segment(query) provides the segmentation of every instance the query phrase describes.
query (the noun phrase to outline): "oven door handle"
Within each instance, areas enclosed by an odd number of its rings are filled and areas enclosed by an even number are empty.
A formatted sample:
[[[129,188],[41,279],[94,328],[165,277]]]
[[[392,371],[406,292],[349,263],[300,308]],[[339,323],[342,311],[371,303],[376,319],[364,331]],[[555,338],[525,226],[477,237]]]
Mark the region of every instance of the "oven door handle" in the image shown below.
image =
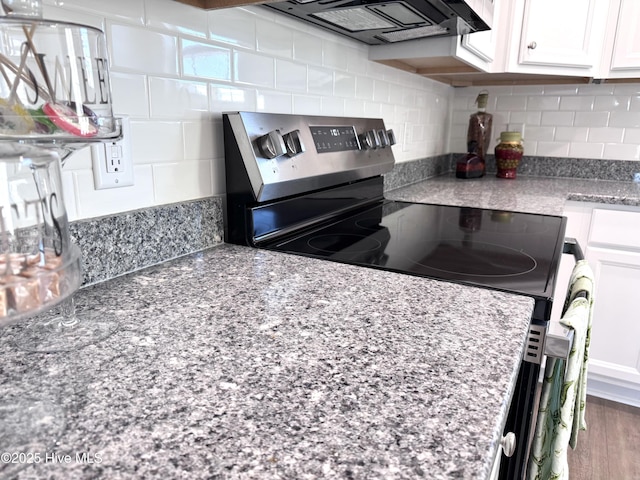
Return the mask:
[[[585,258],[582,250],[578,242],[575,238],[567,237],[564,240],[563,250],[563,254],[572,254],[577,262]]]
[[[544,348],[544,354],[551,357],[560,358],[567,360],[572,348],[574,335],[574,331],[563,326],[558,322],[550,321],[545,335]],[[585,258],[582,250],[578,242],[575,238],[566,237],[564,242],[563,249],[563,253],[573,255],[577,263]],[[586,296],[586,292],[578,292],[575,296]]]

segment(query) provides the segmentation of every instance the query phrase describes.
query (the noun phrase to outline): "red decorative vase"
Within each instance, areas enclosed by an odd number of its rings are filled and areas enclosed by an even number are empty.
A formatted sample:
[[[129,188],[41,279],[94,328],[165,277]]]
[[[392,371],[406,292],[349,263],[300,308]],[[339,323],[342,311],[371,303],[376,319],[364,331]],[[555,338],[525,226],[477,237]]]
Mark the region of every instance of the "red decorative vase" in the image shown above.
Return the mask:
[[[524,150],[522,144],[521,132],[502,132],[500,136],[500,142],[495,148],[495,155],[497,167],[497,172],[496,176],[499,178],[512,179],[516,179],[516,170],[522,158]]]

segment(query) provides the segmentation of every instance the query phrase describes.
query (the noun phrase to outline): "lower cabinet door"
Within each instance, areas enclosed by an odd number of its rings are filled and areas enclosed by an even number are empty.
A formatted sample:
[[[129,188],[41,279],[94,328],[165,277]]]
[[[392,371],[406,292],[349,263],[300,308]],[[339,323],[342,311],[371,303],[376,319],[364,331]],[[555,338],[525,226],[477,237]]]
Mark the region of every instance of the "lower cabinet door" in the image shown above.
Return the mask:
[[[640,252],[619,250],[597,247],[587,247],[586,257],[594,271],[596,287],[594,298],[594,306],[589,365],[589,380],[593,379],[617,385],[630,392],[630,402],[640,404]]]

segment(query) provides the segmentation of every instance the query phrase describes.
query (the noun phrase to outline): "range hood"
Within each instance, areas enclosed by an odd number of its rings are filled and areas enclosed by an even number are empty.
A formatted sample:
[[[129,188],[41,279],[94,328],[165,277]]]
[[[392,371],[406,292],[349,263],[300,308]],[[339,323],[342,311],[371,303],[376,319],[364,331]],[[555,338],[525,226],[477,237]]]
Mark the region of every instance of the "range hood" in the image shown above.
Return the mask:
[[[452,36],[471,33],[490,29],[490,27],[472,7],[464,0],[404,0],[387,2],[378,0],[290,0],[282,2],[268,3],[263,6],[314,24],[371,45],[387,44],[436,36]]]

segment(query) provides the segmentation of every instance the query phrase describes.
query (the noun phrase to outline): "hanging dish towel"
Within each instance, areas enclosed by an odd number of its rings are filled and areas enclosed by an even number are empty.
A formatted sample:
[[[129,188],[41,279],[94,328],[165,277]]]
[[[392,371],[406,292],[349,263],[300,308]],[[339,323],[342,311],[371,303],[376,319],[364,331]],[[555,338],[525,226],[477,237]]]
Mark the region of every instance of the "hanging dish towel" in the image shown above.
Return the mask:
[[[529,459],[527,479],[532,480],[565,480],[569,478],[567,458],[567,450],[569,446],[575,449],[578,431],[586,429],[585,416],[586,382],[593,299],[593,273],[586,261],[580,260],[573,271],[566,303],[567,308],[560,323],[574,331],[574,340],[568,360],[548,357],[534,437]]]

